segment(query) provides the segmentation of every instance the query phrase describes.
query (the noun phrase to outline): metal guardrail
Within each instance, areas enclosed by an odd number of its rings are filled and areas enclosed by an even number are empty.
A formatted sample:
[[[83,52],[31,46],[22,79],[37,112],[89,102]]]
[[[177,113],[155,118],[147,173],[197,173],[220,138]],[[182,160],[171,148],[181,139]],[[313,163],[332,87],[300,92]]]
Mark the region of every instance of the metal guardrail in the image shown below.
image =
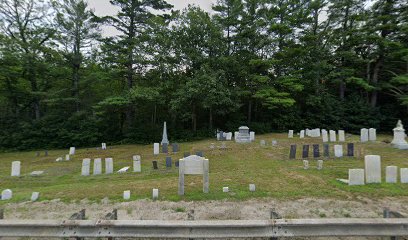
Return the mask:
[[[48,220],[0,220],[0,237],[50,237],[65,238],[69,237],[76,238],[113,238],[119,238],[123,237],[130,238],[204,238],[208,239],[221,238],[244,238],[307,237],[352,236],[408,236],[408,219],[365,219],[346,218],[342,219],[287,219],[265,220],[236,220],[214,221],[168,221],[146,220],[68,220],[64,221]]]

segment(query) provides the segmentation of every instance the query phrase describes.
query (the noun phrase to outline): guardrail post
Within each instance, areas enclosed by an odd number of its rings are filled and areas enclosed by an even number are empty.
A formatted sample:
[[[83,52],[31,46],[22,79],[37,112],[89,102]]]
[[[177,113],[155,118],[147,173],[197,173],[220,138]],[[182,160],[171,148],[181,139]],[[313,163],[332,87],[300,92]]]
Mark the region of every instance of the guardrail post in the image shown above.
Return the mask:
[[[273,209],[270,209],[270,219],[272,220],[276,219],[280,219],[282,218],[275,210],[275,208],[271,208]],[[278,240],[278,237],[272,237],[270,238],[268,239],[270,240]]]
[[[114,209],[113,211],[105,215],[104,219],[107,220],[118,220],[117,211],[117,209]],[[114,238],[113,237],[109,237],[108,240],[114,240]]]
[[[82,210],[78,212],[73,214],[69,219],[72,220],[85,220],[85,215],[86,211],[87,210],[83,209]],[[84,240],[84,238],[77,237],[74,239],[79,240]]]
[[[402,218],[405,217],[401,214],[397,212],[390,211],[388,208],[384,208],[383,213],[383,217],[386,218]],[[390,240],[397,240],[397,237],[396,236],[392,236],[391,235]]]
[[[188,214],[188,219],[189,221],[193,221],[195,219],[194,214],[195,210],[194,212],[194,209],[193,209],[189,211]],[[189,240],[193,240],[193,238],[189,238]]]

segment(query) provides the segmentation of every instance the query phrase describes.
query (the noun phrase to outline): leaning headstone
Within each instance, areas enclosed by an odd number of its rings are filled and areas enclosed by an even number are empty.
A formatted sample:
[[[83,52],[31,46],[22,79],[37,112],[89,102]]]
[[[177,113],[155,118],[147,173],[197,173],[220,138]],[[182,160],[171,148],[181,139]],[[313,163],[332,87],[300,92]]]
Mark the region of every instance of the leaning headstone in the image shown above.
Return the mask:
[[[65,161],[69,161],[70,160],[70,156],[71,155],[67,154],[65,156]]]
[[[362,130],[361,128],[360,135],[360,141],[363,142],[367,142],[369,137],[368,130],[369,129],[364,128]]]
[[[63,158],[62,157],[58,157],[56,160],[56,162],[64,161],[63,160]]]
[[[309,145],[303,145],[302,158],[308,158],[309,156]]]
[[[106,150],[107,149],[106,144],[107,143],[102,143],[102,147],[101,145],[102,149],[102,150]]]
[[[335,158],[336,157],[343,157],[343,146],[341,145],[334,145]]]
[[[322,132],[322,138],[323,142],[328,142],[328,134],[327,130],[323,129]]]
[[[408,183],[408,168],[400,168],[400,173],[401,183]]]
[[[90,174],[90,169],[91,159],[87,158],[85,158],[84,160],[83,158],[81,173],[82,176],[89,176]]]
[[[306,131],[302,130],[300,132],[300,138],[304,138],[305,136],[305,132]]]
[[[162,146],[165,142],[168,146],[169,143],[167,135],[167,129],[166,122],[164,122],[163,131],[162,139],[161,144]]]
[[[204,157],[204,153],[201,151],[197,151],[196,154],[197,156]]]
[[[294,131],[293,130],[289,130],[288,137],[289,138],[293,138],[293,135]]]
[[[364,169],[349,169],[349,184],[350,186],[355,185],[364,185]]]
[[[336,142],[336,132],[334,130],[330,130],[329,133],[330,138],[330,142]]]
[[[154,147],[153,152],[154,155],[158,155],[159,153],[160,144],[158,143],[154,143]]]
[[[162,146],[162,153],[168,153],[168,144],[167,143],[163,143]]]
[[[69,154],[71,155],[75,155],[75,147],[70,147]]]
[[[105,170],[106,174],[110,174],[113,173],[114,169],[113,171],[113,158],[105,158]]]
[[[172,158],[168,156],[167,158],[166,156],[166,168],[171,168],[172,166]]]
[[[365,158],[365,169],[366,179],[366,183],[381,183],[381,157],[378,155],[366,155]]]
[[[255,184],[249,184],[249,191],[251,192],[255,192],[256,188]]]
[[[317,169],[319,170],[323,169],[323,160],[318,160],[317,163]]]
[[[45,172],[43,171],[34,171],[29,174],[32,176],[39,176],[43,174]]]
[[[190,156],[190,152],[184,152],[183,156],[184,156],[185,159],[187,157]]]
[[[408,149],[408,144],[406,140],[405,139],[406,137],[405,130],[402,124],[401,120],[399,120],[395,128],[393,129],[394,135],[393,139],[391,143],[395,148],[402,149]]]
[[[348,143],[347,146],[347,156],[352,157],[354,156],[354,143]]]
[[[374,128],[370,128],[369,131],[369,141],[376,141],[376,129]]]
[[[123,173],[127,172],[130,167],[131,166],[128,166],[124,167],[117,171],[117,173]]]
[[[223,192],[225,193],[229,192],[229,187],[223,187]]]
[[[323,144],[323,156],[326,157],[330,157],[329,144]]]
[[[397,183],[398,169],[398,167],[396,166],[387,166],[386,169],[386,183]]]
[[[255,141],[255,132],[251,131],[250,134],[250,141]]]
[[[134,155],[133,158],[133,172],[141,172],[141,159],[140,155]]]
[[[266,146],[266,141],[264,140],[260,140],[260,145],[262,146]]]
[[[33,192],[31,196],[31,201],[33,201],[33,202],[38,200],[39,196],[39,192]]]
[[[345,142],[345,131],[343,130],[338,130],[339,142]]]
[[[8,200],[12,198],[12,190],[8,189],[6,189],[2,191],[1,196],[1,200]]]
[[[128,191],[124,191],[123,194],[123,199],[125,200],[129,200],[131,195],[130,190],[126,190]]]
[[[320,157],[320,153],[319,144],[313,144],[313,156],[314,158],[318,158]]]
[[[157,189],[153,189],[152,192],[152,196],[153,200],[157,200],[159,197],[159,190]]]
[[[153,165],[153,169],[158,169],[158,165],[156,160],[155,159],[152,163]]]
[[[97,175],[102,174],[102,162],[101,158],[98,158],[94,159],[93,171],[93,175]]]
[[[13,161],[12,164],[11,172],[11,176],[20,176],[20,174],[21,162],[19,161]]]
[[[291,145],[290,150],[289,158],[291,159],[295,159],[296,157],[296,147],[298,146],[294,145]]]
[[[303,168],[306,170],[309,169],[309,161],[307,160],[303,160],[303,166],[304,164]]]
[[[172,146],[172,152],[175,153],[179,152],[179,147],[178,143],[173,143]]]

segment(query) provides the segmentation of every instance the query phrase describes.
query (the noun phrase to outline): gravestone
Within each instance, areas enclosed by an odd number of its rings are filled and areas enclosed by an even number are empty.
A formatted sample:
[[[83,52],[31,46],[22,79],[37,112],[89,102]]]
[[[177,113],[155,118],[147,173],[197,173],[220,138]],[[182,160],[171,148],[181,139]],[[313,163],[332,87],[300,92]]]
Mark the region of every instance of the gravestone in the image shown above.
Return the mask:
[[[227,141],[231,141],[232,139],[232,132],[228,132],[227,134],[226,132],[226,139]]]
[[[184,152],[183,156],[184,156],[185,159],[187,157],[190,156],[190,152]]]
[[[168,151],[168,144],[167,143],[163,143],[162,146],[162,153],[166,153],[167,155]]]
[[[34,171],[29,174],[32,176],[39,176],[43,174],[45,172],[43,171]]]
[[[330,157],[329,144],[323,144],[323,156],[326,157]]]
[[[70,160],[70,155],[68,154],[65,155],[65,160],[68,161]]]
[[[354,143],[348,143],[347,146],[347,156],[352,157],[354,157]]]
[[[125,200],[129,200],[131,195],[130,190],[126,190],[128,191],[124,191],[123,194],[123,199]]]
[[[117,171],[117,173],[123,173],[127,172],[130,167],[131,166],[128,166],[124,167]]]
[[[302,156],[302,158],[308,158],[309,156],[309,145],[303,145]]]
[[[305,131],[306,136],[308,136],[309,138],[310,134],[310,130],[307,128]]]
[[[277,140],[272,140],[272,146],[277,146],[278,144]]]
[[[2,191],[1,196],[1,200],[8,200],[12,198],[12,190],[8,189],[6,189]]]
[[[403,126],[401,120],[399,120],[396,126],[393,130],[394,134],[393,140],[391,143],[393,146],[399,149],[408,149],[408,144],[406,140],[405,139],[406,136],[404,127]]]
[[[360,141],[363,142],[367,142],[369,137],[368,130],[369,129],[364,128],[362,130],[361,128],[360,135]]]
[[[70,147],[69,154],[71,155],[75,155],[75,147]]]
[[[365,169],[366,179],[366,183],[381,183],[381,157],[378,155],[366,155],[365,158]]]
[[[262,146],[266,146],[266,141],[264,140],[260,140],[260,145]]]
[[[33,202],[38,200],[39,196],[39,192],[33,192],[31,196],[31,201]]]
[[[196,154],[197,156],[204,157],[204,155],[202,151],[197,151]]]
[[[249,184],[249,191],[251,192],[255,192],[256,188],[255,184]]]
[[[249,143],[251,142],[251,138],[249,130],[249,128],[245,126],[241,126],[239,129],[239,134],[237,138],[236,137],[236,142],[239,143]]]
[[[153,152],[154,155],[158,155],[160,150],[159,151],[160,145],[159,143],[154,143],[154,147]]]
[[[309,161],[307,160],[303,160],[303,163],[304,167],[302,167],[306,170],[309,169]]]
[[[63,160],[63,158],[62,157],[58,157],[56,160],[56,162],[64,161]]]
[[[113,158],[105,158],[105,170],[106,174],[110,174],[113,173],[114,169],[113,171]]]
[[[166,122],[164,122],[163,129],[163,133],[162,138],[161,145],[164,145],[166,142],[167,146],[169,143],[167,135],[167,129]]]
[[[184,195],[184,179],[186,174],[189,175],[203,175],[203,192],[208,194],[209,190],[209,160],[202,157],[200,157],[196,155],[193,155],[179,160],[179,175],[178,194],[180,195]]]
[[[336,142],[337,141],[336,138],[336,132],[334,130],[330,130],[329,132],[330,142]]]
[[[94,159],[93,171],[93,175],[97,175],[102,174],[102,162],[101,158],[98,158]]]
[[[304,138],[305,136],[305,132],[306,131],[302,130],[300,132],[300,138]]]
[[[179,152],[179,147],[178,143],[173,143],[172,146],[172,152],[175,153]]]
[[[398,167],[396,166],[387,166],[386,169],[386,183],[397,183],[398,171]]]
[[[140,155],[134,155],[133,158],[133,172],[141,172],[141,159]]]
[[[154,160],[153,162],[152,160],[153,168],[154,169],[158,169],[158,164],[156,160]]]
[[[345,131],[343,130],[338,130],[339,142],[345,142]]]
[[[237,132],[234,132],[234,140],[236,141],[239,135],[239,132],[235,131]]]
[[[323,169],[323,160],[318,160],[317,163],[317,169],[319,170]]]
[[[175,167],[178,168],[179,166],[179,161],[177,161],[179,160],[175,161]]]
[[[320,156],[320,151],[319,144],[314,144],[313,147],[313,154],[314,158],[319,158]]]
[[[376,141],[376,129],[374,128],[370,128],[369,131],[369,141]]]
[[[21,164],[21,162],[19,161],[13,161],[12,164],[11,172],[11,176],[20,176]]]
[[[400,173],[401,183],[408,183],[408,168],[400,168]]]
[[[48,152],[49,151],[45,150],[44,155],[47,156],[48,156]]]
[[[323,129],[322,132],[322,139],[324,143],[327,142],[328,142],[328,134],[327,130]]]
[[[288,137],[289,138],[293,138],[293,135],[294,131],[293,130],[289,130]]]
[[[81,173],[82,176],[89,176],[90,174],[90,169],[91,159],[87,158],[85,158],[84,160],[83,158]]]
[[[229,187],[223,187],[223,192],[225,193],[229,192]]]
[[[255,141],[255,132],[251,131],[250,134],[250,141]]]
[[[295,159],[296,157],[296,150],[297,146],[295,145],[291,145],[290,147],[290,151],[289,158],[291,159]]]
[[[102,150],[106,150],[107,149],[106,144],[107,143],[102,143],[102,147],[101,145]]]
[[[152,196],[153,200],[157,200],[159,197],[159,190],[157,189],[153,189],[152,192]]]
[[[364,169],[349,169],[349,186],[358,185],[364,185]]]
[[[171,168],[172,166],[172,158],[168,156],[167,158],[166,156],[166,168]]]
[[[335,158],[336,157],[343,157],[343,146],[341,145],[334,145]]]

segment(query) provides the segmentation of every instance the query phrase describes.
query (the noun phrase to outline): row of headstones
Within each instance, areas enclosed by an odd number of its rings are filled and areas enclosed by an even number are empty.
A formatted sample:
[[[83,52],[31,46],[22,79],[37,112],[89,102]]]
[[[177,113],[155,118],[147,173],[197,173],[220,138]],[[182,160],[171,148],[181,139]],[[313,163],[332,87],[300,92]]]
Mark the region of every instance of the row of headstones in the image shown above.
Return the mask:
[[[266,146],[267,144],[268,143],[264,140],[260,140],[260,145],[262,146]],[[278,144],[279,143],[275,140],[272,140],[271,144],[273,145],[271,146],[277,146]]]
[[[90,174],[91,163],[91,159],[87,158],[85,158],[82,163],[81,174],[83,176],[89,176]],[[102,174],[102,159],[100,158],[96,158],[94,159],[93,170],[93,175],[97,175]],[[134,155],[133,158],[133,172],[141,172],[141,157],[138,155]],[[112,174],[114,170],[113,169],[113,158],[105,158],[105,173],[108,174]],[[130,167],[131,166],[126,166],[117,171],[118,173],[122,173],[127,172]]]
[[[323,160],[318,160],[317,163],[317,170],[319,170],[323,169]],[[303,166],[304,164],[303,168],[306,170],[309,169],[309,161],[307,160],[303,160]]]
[[[330,129],[328,133],[327,130],[323,129],[321,131],[321,135],[323,142],[330,142],[337,142],[337,140],[336,131]],[[306,132],[306,136],[315,137],[320,137],[320,129],[315,129],[311,130],[305,129],[307,130],[301,130],[299,134],[300,138],[304,138]],[[343,130],[338,130],[338,141],[341,142],[345,142],[345,131]],[[294,130],[289,130],[288,137],[289,138],[293,138]]]
[[[334,156],[337,157],[343,157],[343,145],[334,145]],[[354,156],[354,143],[348,143],[347,146],[347,155],[345,156],[352,157]],[[315,158],[319,158],[320,156],[320,145],[318,144],[313,144],[313,157]],[[290,149],[289,158],[291,159],[295,159],[296,157],[297,145],[291,145]],[[303,145],[302,154],[302,158],[309,158],[309,145]],[[326,157],[330,157],[329,144],[323,144],[323,156]]]
[[[159,155],[160,153],[160,144],[158,143],[154,143],[153,146],[153,154],[155,155]],[[176,143],[174,143],[170,146],[172,146],[172,152],[175,153],[179,152],[179,145]],[[167,143],[163,143],[161,152],[167,154],[168,152],[168,145]]]
[[[19,161],[13,161],[12,164],[11,171],[11,175],[12,177],[16,177],[20,176],[21,172],[21,162]],[[44,171],[34,171],[29,174],[32,176],[38,176],[44,173]]]
[[[381,183],[382,180],[381,175],[381,157],[378,155],[365,155],[365,169],[349,169],[349,174],[348,185],[363,185],[366,183]],[[386,183],[397,183],[398,175],[398,166],[386,166]],[[408,168],[400,168],[400,179],[401,183],[408,183]]]
[[[2,191],[0,199],[3,200],[7,200],[11,199],[13,194],[11,189],[6,189]],[[31,196],[31,201],[37,201],[39,197],[39,192],[33,192]]]
[[[217,140],[222,141],[231,141],[233,136],[231,132],[223,133],[225,132],[219,131],[221,132],[217,133]],[[253,131],[249,132],[250,137],[250,141],[254,141],[255,139],[255,133],[256,132]],[[239,132],[237,131],[235,132],[234,133],[234,140],[238,140],[237,139],[239,135]]]
[[[372,141],[376,141],[376,129],[372,128],[368,129],[364,128],[360,130],[360,141],[363,142]]]

